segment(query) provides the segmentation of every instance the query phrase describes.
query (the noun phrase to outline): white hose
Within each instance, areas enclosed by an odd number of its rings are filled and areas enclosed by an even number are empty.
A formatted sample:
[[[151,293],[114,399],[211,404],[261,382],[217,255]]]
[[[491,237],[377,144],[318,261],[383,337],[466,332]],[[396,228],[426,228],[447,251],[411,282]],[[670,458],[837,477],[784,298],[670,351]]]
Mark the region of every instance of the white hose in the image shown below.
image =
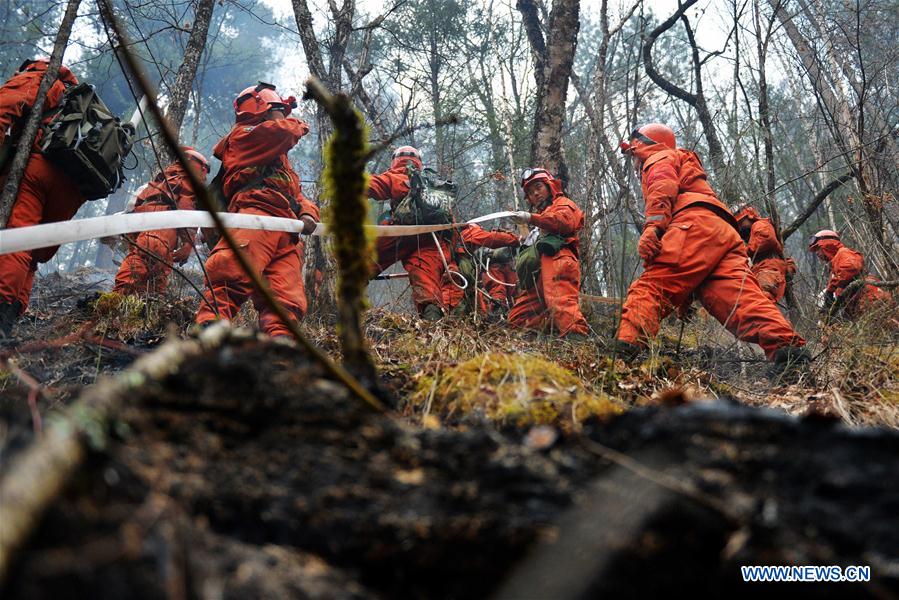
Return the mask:
[[[446,272],[450,275],[450,280],[455,286],[461,290],[467,289],[469,282],[461,273],[450,269],[447,261],[435,232],[430,233],[437,248]],[[454,275],[457,275],[463,283],[462,285],[457,284],[454,279]]]
[[[0,230],[0,254],[31,250],[97,238],[162,229],[209,227],[214,226],[211,216],[203,210],[172,210],[156,212],[119,214]],[[302,233],[304,223],[296,219],[237,213],[218,213],[227,228],[246,229]],[[478,217],[466,223],[410,226],[390,225],[367,225],[380,237],[395,237],[437,232],[489,220],[511,216],[512,212],[499,212]],[[319,223],[311,235],[321,236],[327,234],[325,224]]]

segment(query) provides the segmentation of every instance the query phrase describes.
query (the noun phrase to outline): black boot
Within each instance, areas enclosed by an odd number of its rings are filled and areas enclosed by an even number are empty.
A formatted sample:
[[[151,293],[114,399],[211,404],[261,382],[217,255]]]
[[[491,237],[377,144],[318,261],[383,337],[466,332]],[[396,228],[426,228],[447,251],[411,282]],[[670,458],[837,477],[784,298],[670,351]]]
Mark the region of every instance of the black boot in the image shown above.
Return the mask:
[[[812,356],[804,346],[785,346],[776,350],[773,360],[774,364],[785,368],[791,365],[802,365],[811,362]]]
[[[562,339],[572,344],[581,344],[586,343],[590,341],[588,336],[584,334],[578,333],[570,333]]]
[[[621,340],[615,339],[606,353],[606,355],[615,358],[619,358],[628,363],[630,363],[634,361],[643,349],[641,346]]]
[[[434,304],[429,304],[424,307],[421,313],[421,318],[425,320],[434,322],[442,319],[444,315],[443,311],[438,305]]]
[[[12,302],[0,302],[0,340],[11,338],[13,328],[18,319],[22,309],[21,301],[17,300]]]
[[[794,376],[807,372],[812,358],[811,353],[803,346],[785,346],[776,350],[770,372],[770,376],[789,376],[788,379],[792,380]]]

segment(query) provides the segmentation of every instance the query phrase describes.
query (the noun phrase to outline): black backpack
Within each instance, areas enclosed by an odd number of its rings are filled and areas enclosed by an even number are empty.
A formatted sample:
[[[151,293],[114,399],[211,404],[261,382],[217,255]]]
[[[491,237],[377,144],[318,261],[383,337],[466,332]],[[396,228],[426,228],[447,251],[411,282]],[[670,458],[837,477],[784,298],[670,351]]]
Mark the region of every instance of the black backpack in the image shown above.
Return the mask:
[[[55,115],[43,128],[43,136],[40,147],[42,153],[71,179],[87,201],[105,198],[120,187],[124,181],[123,162],[130,152],[133,144],[134,130],[130,124],[123,124],[110,111],[91,85],[83,83],[67,88]]]
[[[416,225],[447,224],[453,222],[452,211],[457,195],[457,187],[452,181],[439,179],[434,169],[426,168],[420,171],[410,167],[408,168],[410,181],[410,192],[392,208],[391,213],[393,222],[400,225]]]

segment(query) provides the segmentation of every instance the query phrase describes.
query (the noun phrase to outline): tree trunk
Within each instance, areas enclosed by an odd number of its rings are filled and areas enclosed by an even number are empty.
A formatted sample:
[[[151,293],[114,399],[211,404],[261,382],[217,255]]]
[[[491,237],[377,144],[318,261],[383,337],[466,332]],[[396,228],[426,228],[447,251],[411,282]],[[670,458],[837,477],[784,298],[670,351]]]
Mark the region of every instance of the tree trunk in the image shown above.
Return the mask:
[[[19,139],[18,148],[13,158],[0,198],[0,229],[5,228],[8,222],[21,180],[27,166],[38,131],[43,113],[42,109],[49,89],[56,80],[81,0],[69,0],[62,20],[60,24],[49,61],[47,70],[41,81],[33,108],[28,116]]]
[[[547,169],[561,179],[566,187],[568,182],[568,170],[562,151],[561,143],[568,89],[580,25],[579,16],[580,0],[554,0],[546,28],[549,37],[544,41],[540,26],[535,0],[519,0],[517,6],[522,15],[535,61],[536,101],[530,157],[533,166],[539,166]]]
[[[193,24],[184,55],[184,59],[178,71],[171,93],[166,112],[166,117],[176,132],[180,132],[201,56],[205,48],[215,0],[197,0]],[[161,164],[160,168],[164,168],[174,160],[173,156],[164,145],[159,151]]]

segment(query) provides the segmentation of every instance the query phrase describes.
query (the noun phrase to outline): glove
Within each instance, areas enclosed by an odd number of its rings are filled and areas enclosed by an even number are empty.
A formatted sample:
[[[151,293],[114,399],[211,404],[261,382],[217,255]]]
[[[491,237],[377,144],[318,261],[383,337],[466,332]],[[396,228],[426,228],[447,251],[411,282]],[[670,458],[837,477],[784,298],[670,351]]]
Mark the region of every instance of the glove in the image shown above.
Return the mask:
[[[307,235],[313,233],[317,225],[315,221],[311,216],[307,215],[302,215],[301,219],[304,224],[302,234]]]
[[[531,217],[531,213],[524,211],[514,211],[510,217],[509,216],[510,220],[517,224],[529,224]]]
[[[638,252],[643,260],[645,266],[649,265],[658,255],[661,251],[661,242],[658,229],[654,226],[650,226],[645,228],[638,242]]]
[[[175,250],[172,256],[172,261],[179,265],[183,265],[189,260],[192,248],[189,244],[185,244],[180,246],[177,250]]]

